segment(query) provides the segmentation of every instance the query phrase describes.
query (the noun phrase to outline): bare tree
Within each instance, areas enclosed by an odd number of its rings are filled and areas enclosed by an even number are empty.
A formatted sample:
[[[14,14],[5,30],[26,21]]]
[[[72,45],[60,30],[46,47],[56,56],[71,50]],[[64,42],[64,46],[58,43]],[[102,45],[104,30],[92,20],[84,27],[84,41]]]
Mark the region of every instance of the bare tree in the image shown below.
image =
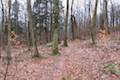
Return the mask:
[[[107,10],[108,6],[108,1],[106,0],[104,0],[104,6],[103,4],[104,8],[104,19],[105,23],[104,21],[104,27],[105,27],[107,32],[109,33],[108,20],[108,8]]]
[[[8,60],[11,59],[11,51],[10,48],[11,50],[11,45],[10,41],[11,37],[10,32],[11,34],[11,18],[10,20],[11,14],[10,16],[11,12],[11,0],[9,0],[8,3],[8,9],[9,7],[8,12],[8,20],[7,33],[8,31],[7,38],[7,52]]]
[[[114,6],[112,0],[111,1],[111,20],[112,26],[114,29],[115,24],[114,26],[115,19],[115,15]]]
[[[53,26],[52,22],[53,24],[53,14],[52,16],[53,10],[53,6],[52,1],[54,0],[51,0],[50,3],[50,8],[51,6],[50,13],[51,17],[50,18],[50,27],[51,25],[50,30],[50,41],[52,41],[53,35],[53,29],[52,24]]]
[[[74,34],[73,21],[73,6],[74,0],[72,0],[71,7],[71,21],[70,19],[71,23],[72,35],[72,39],[74,39],[75,34]]]
[[[13,22],[12,25],[13,27],[14,25],[16,34],[19,33],[20,33],[19,30],[19,20],[18,22],[19,17],[20,5],[19,1],[17,0],[15,0],[12,6],[13,6],[12,9]]]
[[[93,13],[93,17],[91,23],[91,32],[92,44],[93,44],[97,43],[95,42],[96,38],[96,16],[97,12],[98,0],[96,0],[95,4],[95,8]]]
[[[59,26],[59,11],[60,13],[59,8],[59,0],[53,0],[53,27],[52,25],[53,29],[53,55],[55,55],[60,54],[58,50],[58,40]]]
[[[65,28],[64,41],[64,46],[67,47],[68,46],[67,39],[67,31],[68,27],[67,29],[68,25],[68,21],[69,11],[69,0],[67,0],[67,7],[66,11],[65,24]]]
[[[5,74],[4,79],[5,80],[7,79],[7,75],[10,62],[11,58],[11,45],[10,41],[11,35],[10,36],[11,30],[11,20],[10,19],[11,15],[10,17],[11,11],[11,0],[9,0],[8,3],[8,18],[7,31],[8,35],[7,33],[7,45],[6,49],[7,55],[7,66]]]
[[[89,6],[88,4],[89,10],[88,8],[89,16],[89,23],[87,24],[91,25],[91,0],[89,0]]]
[[[35,39],[34,31],[33,27],[32,14],[31,4],[31,0],[27,0],[27,4],[28,18],[28,23],[29,27],[28,25],[29,28],[32,41],[32,45],[33,49],[34,57],[40,57],[37,47],[37,45]]]
[[[3,49],[4,44],[3,43],[4,39],[3,35],[4,37],[3,29],[5,20],[4,19],[4,7],[3,0],[0,0],[1,2],[2,12],[2,16],[1,29],[1,49]]]

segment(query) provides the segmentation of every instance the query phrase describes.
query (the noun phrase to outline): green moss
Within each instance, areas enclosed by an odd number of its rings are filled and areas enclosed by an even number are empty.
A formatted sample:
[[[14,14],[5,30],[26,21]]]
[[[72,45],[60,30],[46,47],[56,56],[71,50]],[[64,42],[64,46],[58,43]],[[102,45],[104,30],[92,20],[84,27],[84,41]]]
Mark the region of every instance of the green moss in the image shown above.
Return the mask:
[[[57,50],[53,50],[52,54],[53,56],[60,55],[60,52]]]
[[[104,67],[106,71],[111,73],[112,74],[120,75],[120,70],[118,69],[120,65],[120,64],[110,63],[112,64],[108,64],[108,65]]]

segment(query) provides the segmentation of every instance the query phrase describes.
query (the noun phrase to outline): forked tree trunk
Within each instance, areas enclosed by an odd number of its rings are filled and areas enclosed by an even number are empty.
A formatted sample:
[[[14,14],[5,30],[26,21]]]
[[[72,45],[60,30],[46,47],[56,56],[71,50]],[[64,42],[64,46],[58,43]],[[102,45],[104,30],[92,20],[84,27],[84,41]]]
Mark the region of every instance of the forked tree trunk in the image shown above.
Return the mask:
[[[30,30],[31,40],[32,38],[32,43],[33,53],[34,53],[33,57],[40,57],[37,47],[37,45],[35,39],[34,31],[33,27],[32,14],[31,1],[32,0],[27,0],[27,4],[28,18],[28,22],[29,26],[28,26]]]
[[[71,7],[71,24],[72,34],[72,38],[73,40],[80,37],[79,36],[78,34],[79,34],[77,27],[78,28],[75,16],[73,14],[73,6],[74,0],[72,0]]]

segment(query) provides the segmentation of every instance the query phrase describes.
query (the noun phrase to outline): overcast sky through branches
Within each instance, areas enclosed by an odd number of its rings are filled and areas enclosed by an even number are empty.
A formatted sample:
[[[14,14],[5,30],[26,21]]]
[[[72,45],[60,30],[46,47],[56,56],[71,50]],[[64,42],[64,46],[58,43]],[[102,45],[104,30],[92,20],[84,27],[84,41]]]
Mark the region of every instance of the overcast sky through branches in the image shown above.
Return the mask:
[[[85,5],[83,4],[88,3],[88,0],[74,0],[73,10],[80,9],[82,11],[84,11],[84,7]],[[21,16],[22,14],[22,13],[26,13],[26,1],[28,0],[19,0],[19,1],[22,6],[21,7]],[[64,11],[66,10],[66,4],[67,0],[61,0],[63,1]],[[117,5],[115,4],[120,4],[120,0],[113,0],[114,4]],[[101,6],[100,1],[101,1],[103,0],[99,0],[98,11],[96,12],[100,13],[100,4]],[[9,0],[3,0],[5,5],[6,8],[7,6],[7,1]],[[96,4],[95,3],[95,0],[90,0],[92,1],[92,5]],[[31,0],[32,4],[32,6],[35,0]],[[70,2],[70,7],[71,5],[71,1],[73,0],[70,0],[69,4]],[[110,1],[112,0],[108,0],[109,2],[109,6],[110,6]],[[14,1],[15,0],[12,0],[12,4]],[[0,9],[1,7],[1,2],[0,4]],[[93,6],[92,9],[94,9]],[[1,14],[1,10],[0,13]],[[92,11],[93,13],[93,10]],[[1,15],[0,16],[1,18]],[[108,8],[109,8],[109,7],[108,7]]]

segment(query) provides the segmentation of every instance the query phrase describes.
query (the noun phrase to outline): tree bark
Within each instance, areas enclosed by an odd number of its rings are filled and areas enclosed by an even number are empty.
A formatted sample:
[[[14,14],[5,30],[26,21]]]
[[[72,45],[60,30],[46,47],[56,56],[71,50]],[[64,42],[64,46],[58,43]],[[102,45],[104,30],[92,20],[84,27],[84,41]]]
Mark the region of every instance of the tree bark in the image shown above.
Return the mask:
[[[33,53],[34,53],[33,57],[40,57],[37,47],[36,41],[35,38],[33,26],[32,15],[32,11],[31,4],[31,0],[27,0],[27,4],[28,18],[28,25],[30,26],[28,26],[30,30],[30,33],[32,41]]]
[[[1,29],[1,49],[4,49],[4,29],[3,31],[5,21],[4,14],[4,7],[3,0],[1,0],[2,12],[2,16]]]
[[[72,38],[74,41],[74,35],[73,22],[73,17],[72,19],[73,13],[73,6],[74,0],[72,0],[71,7],[71,21],[70,19],[71,23],[71,27],[72,31],[71,29],[72,33]]]
[[[93,16],[91,24],[91,32],[92,44],[96,44],[96,40],[95,42],[96,38],[96,16],[97,12],[98,0],[96,0],[94,14],[93,12]]]
[[[11,11],[11,0],[9,0],[8,3],[9,10],[8,8],[9,12],[8,10],[8,21],[7,32],[8,30],[7,39],[7,54],[8,62],[11,58],[11,45],[10,41],[11,35],[10,36],[11,30],[11,21],[10,17]]]
[[[64,41],[64,46],[67,47],[68,46],[67,39],[67,32],[68,26],[68,22],[69,10],[69,0],[67,0],[67,7],[66,11],[65,24],[65,28]]]
[[[110,33],[108,25],[108,8],[107,10],[108,6],[107,8],[108,4],[108,1],[106,0],[104,0],[104,22],[105,20],[104,25],[105,27],[107,32]]]
[[[59,0],[53,0],[53,6],[54,4],[53,9],[53,55],[58,55],[59,54],[58,47],[58,39],[59,25]]]

